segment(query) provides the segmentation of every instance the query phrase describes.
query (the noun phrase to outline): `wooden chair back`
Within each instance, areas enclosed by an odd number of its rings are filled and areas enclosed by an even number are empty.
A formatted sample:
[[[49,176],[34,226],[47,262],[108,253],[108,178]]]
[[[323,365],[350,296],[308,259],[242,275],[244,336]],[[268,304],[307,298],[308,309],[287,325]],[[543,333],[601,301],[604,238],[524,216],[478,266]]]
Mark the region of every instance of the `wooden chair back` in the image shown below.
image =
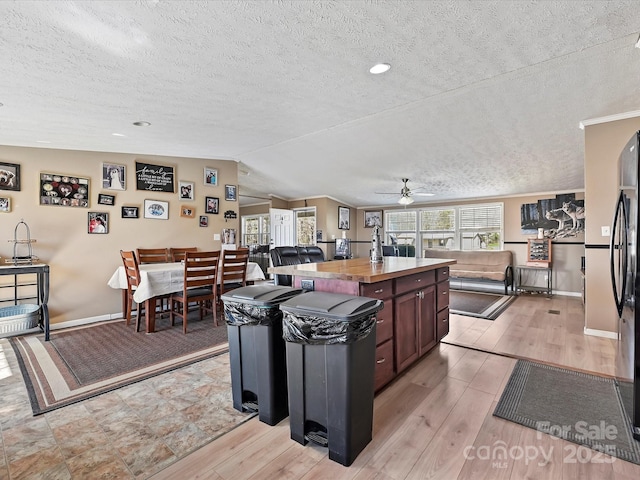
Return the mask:
[[[170,250],[170,257],[172,262],[179,262],[185,259],[185,254],[188,252],[197,252],[199,248],[195,247],[171,247]]]
[[[126,251],[120,250],[121,255],[123,262],[126,277],[129,290],[135,290],[138,286],[140,282],[140,276],[138,264],[135,253],[132,251]]]
[[[165,248],[138,248],[136,251],[139,264],[154,263],[166,263],[170,261],[169,249]]]
[[[212,288],[216,285],[221,252],[217,251],[199,252],[197,251],[193,252],[189,251],[185,252],[184,273],[184,287],[183,292],[186,296],[188,290],[198,288],[211,287],[215,294],[215,288]]]
[[[223,250],[222,254],[220,272],[220,291],[222,294],[228,291],[242,286],[246,286],[246,279],[247,267],[249,256],[249,248],[241,248],[234,250]]]

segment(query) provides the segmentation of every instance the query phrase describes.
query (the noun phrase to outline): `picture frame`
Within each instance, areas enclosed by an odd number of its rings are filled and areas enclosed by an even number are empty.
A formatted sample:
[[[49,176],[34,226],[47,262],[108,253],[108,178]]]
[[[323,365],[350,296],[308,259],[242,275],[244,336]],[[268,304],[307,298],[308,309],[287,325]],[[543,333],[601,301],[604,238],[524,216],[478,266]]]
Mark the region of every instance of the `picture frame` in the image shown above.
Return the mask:
[[[109,217],[109,213],[105,212],[88,212],[88,219],[87,230],[89,234],[107,234],[109,231],[108,223]]]
[[[199,216],[199,226],[202,227],[208,227],[208,216],[204,215],[200,215],[202,216]]]
[[[20,165],[11,163],[0,162],[0,190],[20,191]]]
[[[119,190],[123,191],[126,190],[126,166],[124,165],[108,163],[102,163],[102,174],[103,188],[109,190]]]
[[[204,184],[210,186],[217,186],[218,182],[218,170],[213,168],[208,167],[204,167]]]
[[[378,210],[374,211],[364,211],[364,228],[373,228],[377,226],[381,228],[383,227],[383,210]]]
[[[194,182],[179,180],[179,197],[181,201],[193,201],[195,197],[195,186]]]
[[[195,207],[186,205],[182,205],[180,211],[180,216],[183,217],[194,218],[195,216]]]
[[[139,207],[135,206],[122,206],[121,209],[121,217],[125,219],[135,219],[139,218]]]
[[[338,228],[341,230],[350,230],[350,211],[348,207],[338,206]]]
[[[135,162],[136,176],[136,186],[137,190],[153,191],[171,193],[175,193],[175,170],[173,166],[152,164],[137,161]]]
[[[217,197],[207,197],[209,196],[205,197],[205,213],[215,214],[219,214],[219,198]]]
[[[10,197],[0,197],[0,213],[9,213],[11,210],[11,201]]]
[[[169,216],[169,202],[157,200],[149,199],[144,199],[144,218],[155,219],[168,220]]]
[[[225,185],[225,200],[228,201],[237,201],[237,186],[235,185]]]
[[[90,196],[90,179],[71,175],[41,172],[40,175],[40,190],[39,194],[40,200],[40,205],[51,205],[67,207],[77,207],[88,208]]]
[[[111,206],[115,205],[115,197],[114,195],[102,194],[98,194],[98,204]]]

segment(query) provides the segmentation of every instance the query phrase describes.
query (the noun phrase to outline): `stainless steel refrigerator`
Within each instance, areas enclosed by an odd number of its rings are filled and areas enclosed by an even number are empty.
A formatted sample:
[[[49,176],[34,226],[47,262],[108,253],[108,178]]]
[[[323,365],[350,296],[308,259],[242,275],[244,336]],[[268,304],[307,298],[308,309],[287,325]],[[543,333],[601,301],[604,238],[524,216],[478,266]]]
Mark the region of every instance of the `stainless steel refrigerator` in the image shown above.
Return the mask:
[[[633,437],[640,441],[640,311],[635,308],[636,300],[640,298],[640,276],[637,270],[639,213],[638,202],[640,132],[636,132],[619,155],[619,189],[612,230],[610,250],[612,285],[619,318],[619,336],[620,346],[617,362],[620,375],[633,379],[632,394],[628,407]]]

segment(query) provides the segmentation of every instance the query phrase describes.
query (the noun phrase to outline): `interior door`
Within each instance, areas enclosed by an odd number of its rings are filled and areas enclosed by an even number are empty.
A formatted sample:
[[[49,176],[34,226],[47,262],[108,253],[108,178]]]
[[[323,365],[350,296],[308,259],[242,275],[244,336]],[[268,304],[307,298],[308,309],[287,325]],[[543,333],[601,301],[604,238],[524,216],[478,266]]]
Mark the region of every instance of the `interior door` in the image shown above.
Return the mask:
[[[295,234],[294,213],[292,210],[280,209],[276,209],[270,208],[270,247],[271,249],[278,246],[293,246],[296,244],[295,239]]]

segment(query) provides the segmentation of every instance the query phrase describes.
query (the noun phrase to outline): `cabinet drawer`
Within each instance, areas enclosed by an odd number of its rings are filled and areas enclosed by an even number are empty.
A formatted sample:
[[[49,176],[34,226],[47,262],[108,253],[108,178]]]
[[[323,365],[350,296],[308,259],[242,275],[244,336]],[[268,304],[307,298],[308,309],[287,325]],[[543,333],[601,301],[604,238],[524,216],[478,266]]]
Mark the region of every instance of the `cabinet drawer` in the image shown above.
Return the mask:
[[[437,313],[437,322],[436,329],[437,337],[438,341],[448,334],[449,330],[449,309],[445,307],[445,309]]]
[[[376,348],[375,382],[375,390],[378,390],[391,381],[394,377],[393,352],[393,342],[390,339]]]
[[[438,268],[436,271],[436,282],[441,282],[449,279],[449,268],[448,266],[446,267]]]
[[[361,284],[360,290],[361,296],[372,298],[381,299],[390,298],[393,294],[393,280],[386,280],[384,281],[375,283],[367,284]]]
[[[449,282],[441,282],[436,285],[436,295],[437,293],[436,299],[437,311],[440,311],[449,306],[449,297],[450,299],[449,290]]]
[[[398,278],[395,279],[396,295],[422,288],[435,283],[435,270],[429,271]]]
[[[384,308],[377,313],[376,336],[376,345],[379,345],[387,340],[391,339],[393,336],[393,300],[388,300],[384,302]]]

